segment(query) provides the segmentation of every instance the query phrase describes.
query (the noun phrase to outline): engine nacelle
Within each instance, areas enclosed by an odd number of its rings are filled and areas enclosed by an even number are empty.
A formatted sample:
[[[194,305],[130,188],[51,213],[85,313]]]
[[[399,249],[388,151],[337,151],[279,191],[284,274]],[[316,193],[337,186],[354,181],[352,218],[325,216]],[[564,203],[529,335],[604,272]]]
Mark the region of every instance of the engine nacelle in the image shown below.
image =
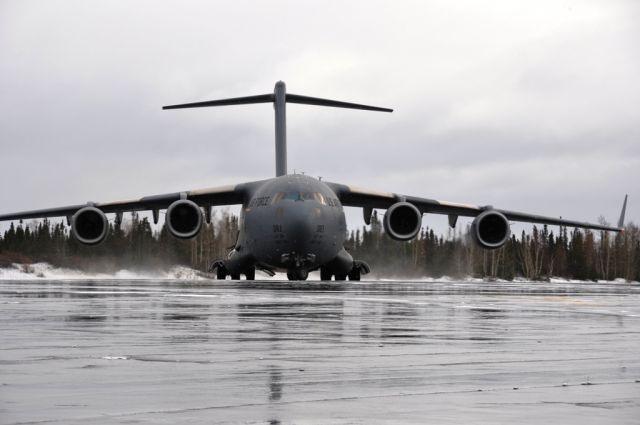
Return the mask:
[[[496,249],[502,247],[506,242],[510,236],[510,227],[509,222],[504,215],[496,211],[489,210],[482,213],[475,218],[470,229],[472,238],[480,247],[487,249]]]
[[[384,215],[383,224],[385,232],[394,240],[405,241],[413,239],[419,232],[421,227],[422,213],[413,204],[406,202],[398,202],[389,207]]]
[[[71,222],[71,233],[78,242],[88,245],[94,245],[100,243],[106,238],[108,229],[108,221],[105,215],[100,209],[90,206],[79,209],[72,217]]]
[[[167,210],[166,215],[166,223],[171,234],[176,237],[182,239],[189,239],[195,237],[199,232],[202,226],[203,216],[202,211],[199,206],[192,201],[188,200],[179,200],[172,203]]]

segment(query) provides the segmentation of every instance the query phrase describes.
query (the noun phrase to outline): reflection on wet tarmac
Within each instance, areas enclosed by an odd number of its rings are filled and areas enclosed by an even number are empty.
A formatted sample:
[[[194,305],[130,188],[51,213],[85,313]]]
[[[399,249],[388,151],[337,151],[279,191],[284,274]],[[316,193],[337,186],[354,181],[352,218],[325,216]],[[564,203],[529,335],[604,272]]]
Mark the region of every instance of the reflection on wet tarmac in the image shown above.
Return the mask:
[[[106,320],[106,316],[95,315],[83,314],[73,314],[65,317],[65,320],[73,322],[83,322],[92,323],[97,321],[102,322]]]
[[[640,413],[640,313],[640,287],[636,284],[409,282],[358,283],[214,282],[209,284],[159,281],[104,281],[0,282],[0,423],[228,423],[425,423],[425,418],[437,423],[541,423],[636,423]]]
[[[268,393],[269,395],[268,400],[272,402],[281,400],[283,387],[282,378],[282,373],[276,366],[271,366],[269,369],[269,388]]]

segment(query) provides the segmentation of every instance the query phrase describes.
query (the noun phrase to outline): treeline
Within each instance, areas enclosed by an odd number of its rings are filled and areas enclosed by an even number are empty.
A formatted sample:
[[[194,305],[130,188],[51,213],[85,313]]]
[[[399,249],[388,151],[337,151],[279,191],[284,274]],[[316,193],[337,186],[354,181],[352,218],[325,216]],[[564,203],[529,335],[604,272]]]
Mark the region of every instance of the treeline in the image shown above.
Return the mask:
[[[13,263],[47,262],[55,266],[102,272],[113,272],[123,269],[135,270],[146,269],[167,269],[176,265],[184,265],[205,271],[214,259],[224,258],[229,250],[235,243],[238,230],[238,218],[234,215],[223,212],[219,215],[212,217],[212,224],[203,223],[203,227],[197,238],[190,240],[180,240],[171,236],[165,224],[155,233],[148,218],[132,212],[131,219],[122,223],[110,222],[106,240],[95,246],[87,246],[79,243],[71,236],[69,227],[61,222],[54,223],[48,220],[41,220],[15,226],[13,222],[0,238],[0,267],[5,267]]]
[[[459,226],[457,233],[451,230],[448,235],[437,235],[431,228],[424,228],[417,238],[409,242],[394,241],[385,235],[379,216],[374,211],[371,226],[349,232],[346,249],[357,259],[367,261],[376,277],[439,277],[445,275],[455,277],[476,276],[511,280],[516,277],[531,279],[543,279],[553,276],[585,280],[612,280],[618,278],[640,282],[640,229],[632,224],[627,225],[624,232],[618,234],[562,228],[534,227],[531,232],[512,236],[502,248],[490,251],[478,247]],[[165,225],[155,232],[147,218],[132,214],[131,220],[124,223],[110,223],[107,239],[97,246],[87,246],[80,244],[70,235],[69,228],[63,223],[44,220],[10,226],[0,237],[0,267],[16,263],[47,262],[55,266],[94,271],[111,272],[123,269],[165,269],[182,264],[205,272],[212,260],[224,258],[236,241],[238,230],[238,219],[235,215],[223,212],[212,218],[212,224],[205,224],[197,237],[186,241],[172,237]]]
[[[584,280],[611,280],[620,278],[632,281],[640,281],[640,229],[632,223],[625,226],[625,231],[617,234],[562,227],[555,233],[545,225],[541,228],[534,226],[531,232],[512,236],[501,249],[485,250],[476,245],[459,226],[457,233],[451,230],[447,237],[435,234],[434,229],[424,228],[414,240],[407,242],[394,241],[385,235],[381,221],[374,210],[370,227],[350,232],[347,247],[354,257],[368,262],[378,276],[440,277],[444,275],[455,277],[467,276],[496,278],[510,280],[519,277],[535,280],[547,279],[552,276]]]

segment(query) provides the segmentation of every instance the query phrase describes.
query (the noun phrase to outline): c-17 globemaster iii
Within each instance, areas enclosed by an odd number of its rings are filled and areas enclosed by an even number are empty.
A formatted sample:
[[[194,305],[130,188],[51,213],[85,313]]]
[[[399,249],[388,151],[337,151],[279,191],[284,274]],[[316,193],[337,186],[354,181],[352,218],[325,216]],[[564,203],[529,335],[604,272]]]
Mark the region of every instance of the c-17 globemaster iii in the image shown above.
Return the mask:
[[[385,209],[383,225],[388,236],[396,240],[407,241],[416,237],[421,228],[422,216],[427,213],[448,215],[449,225],[455,227],[458,217],[474,217],[470,230],[471,238],[484,249],[495,249],[503,246],[510,236],[510,221],[566,226],[618,232],[622,231],[627,200],[626,195],[617,227],[547,217],[483,206],[447,202],[399,194],[367,190],[343,184],[327,182],[304,175],[287,173],[286,136],[286,103],[294,103],[387,112],[393,111],[390,109],[286,93],[286,85],[281,81],[276,83],[274,93],[260,95],[167,106],[162,109],[176,109],[260,103],[273,103],[275,112],[276,178],[228,186],[164,194],[123,201],[85,204],[0,215],[0,221],[56,217],[66,217],[74,237],[83,244],[93,245],[105,240],[108,228],[107,214],[114,214],[120,223],[124,212],[151,211],[157,224],[160,210],[166,209],[166,223],[171,234],[180,239],[194,238],[199,232],[204,220],[210,223],[212,206],[242,205],[237,241],[227,257],[213,263],[209,271],[215,271],[218,279],[239,279],[242,273],[249,279],[254,279],[256,268],[272,274],[277,271],[286,271],[289,280],[306,280],[310,271],[320,270],[321,280],[357,280],[369,271],[369,266],[362,261],[354,260],[344,247],[347,229],[343,206],[362,208],[365,222],[369,225],[373,209]]]

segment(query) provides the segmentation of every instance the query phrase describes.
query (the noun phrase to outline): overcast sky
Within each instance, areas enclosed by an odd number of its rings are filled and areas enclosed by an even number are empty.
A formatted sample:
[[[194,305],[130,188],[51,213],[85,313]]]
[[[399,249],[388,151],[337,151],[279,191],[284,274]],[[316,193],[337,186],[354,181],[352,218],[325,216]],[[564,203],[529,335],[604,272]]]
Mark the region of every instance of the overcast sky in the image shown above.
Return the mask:
[[[640,223],[640,3],[636,1],[326,1],[56,1],[0,0],[0,213],[94,201],[103,201],[263,179],[275,174],[273,110],[268,104],[162,112],[161,105],[269,93],[277,80],[286,81],[288,92],[395,108],[392,114],[295,105],[287,106],[289,171],[298,170],[332,181],[438,199],[472,203],[595,222],[600,214],[615,222],[625,193],[630,195],[628,218]],[[350,213],[351,227],[363,224],[358,214]],[[425,224],[444,223],[445,219],[425,217]]]

